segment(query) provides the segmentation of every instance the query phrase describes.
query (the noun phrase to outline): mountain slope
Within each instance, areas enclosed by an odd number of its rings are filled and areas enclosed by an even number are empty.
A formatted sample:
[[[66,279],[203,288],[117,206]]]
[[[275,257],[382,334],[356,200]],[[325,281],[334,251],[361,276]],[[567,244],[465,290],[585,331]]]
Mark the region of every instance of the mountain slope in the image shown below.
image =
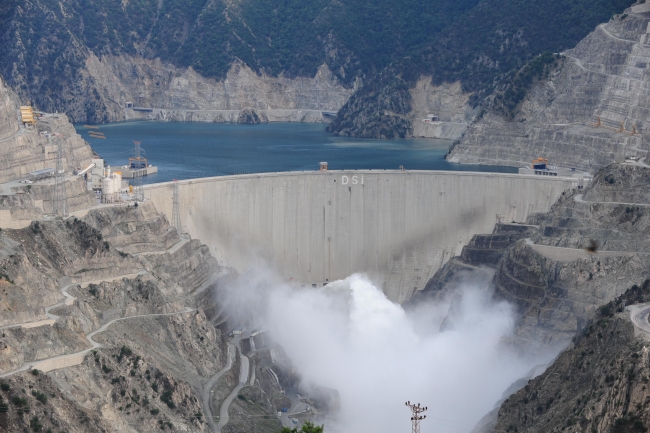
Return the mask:
[[[407,92],[421,76],[429,77],[434,85],[458,81],[462,83],[463,91],[471,93],[470,105],[476,105],[510,78],[510,74],[524,66],[527,61],[544,52],[557,52],[573,47],[600,23],[606,21],[615,13],[620,13],[633,2],[628,0],[559,2],[551,0],[524,2],[509,0],[480,2],[476,7],[469,10],[446,29],[433,37],[430,42],[409,52],[392,64],[389,69],[371,80],[377,83],[382,82],[380,93],[387,88],[400,88],[389,95],[390,102],[378,97],[378,90],[372,86],[366,86],[357,91],[340,111],[336,121],[330,125],[329,130],[337,135],[379,137],[382,129],[392,130],[394,136],[409,136],[413,131],[408,114],[412,108]],[[402,111],[389,111],[386,105],[405,105]],[[401,125],[398,129],[391,125]]]
[[[246,0],[239,2],[196,0],[188,2],[177,0],[125,2],[115,0],[67,1],[31,0],[22,3],[16,0],[8,2],[0,11],[0,24],[3,31],[0,35],[0,72],[22,97],[49,111],[66,111],[74,121],[88,120],[101,121],[119,120],[122,103],[116,81],[121,84],[142,80],[141,72],[128,64],[160,59],[175,77],[190,68],[205,78],[223,81],[238,58],[261,76],[314,77],[323,63],[332,71],[336,81],[349,88],[353,86],[358,78],[382,69],[404,51],[420,45],[476,4],[478,0],[441,0],[434,9],[423,0],[408,0],[397,5],[387,0],[371,4],[357,0],[331,2],[322,0],[292,1]],[[116,62],[127,67],[107,71]],[[128,96],[135,100],[148,97],[137,93]],[[186,109],[197,108],[180,100],[180,106]],[[158,87],[159,77],[154,73],[152,78]],[[270,108],[293,108],[288,105]]]
[[[486,110],[485,116],[469,127],[460,143],[450,153],[449,160],[475,163],[517,165],[528,163],[534,158],[544,156],[556,164],[592,170],[628,156],[645,156],[647,149],[648,110],[650,106],[644,93],[650,79],[647,68],[650,51],[645,43],[650,15],[650,4],[633,6],[623,14],[600,26],[576,46],[564,53],[563,59],[551,74],[533,84],[522,101],[511,105],[511,115],[506,115],[499,109],[501,94],[497,94],[497,104]]]
[[[123,2],[116,0],[26,0],[8,0],[0,9],[0,72],[23,99],[32,100],[47,111],[63,110],[75,121],[110,121],[124,119],[124,101],[148,102],[154,90],[174,90],[174,85],[165,86],[165,75],[182,81],[194,79],[189,70],[197,72],[215,88],[224,85],[234,63],[239,60],[261,76],[292,78],[314,77],[324,64],[332,73],[334,86],[351,88],[361,82],[392,88],[394,84],[380,80],[378,74],[403,76],[410,88],[420,76],[433,76],[436,83],[461,80],[466,91],[477,92],[477,99],[489,92],[494,79],[543,50],[558,51],[574,44],[596,25],[629,4],[631,0],[561,1],[539,0],[534,2],[461,0],[439,0],[435,3],[418,0],[366,2],[359,0],[243,0],[239,2],[196,0],[148,0]],[[226,104],[222,98],[213,106],[175,95],[158,101],[160,108],[213,109]],[[380,132],[363,133],[363,127],[333,129],[338,133],[378,136]],[[376,112],[378,107],[360,93],[361,108]],[[144,62],[160,62],[163,71],[137,68]],[[276,104],[269,99],[267,108],[294,108],[291,101]],[[253,95],[239,104],[253,107]],[[125,91],[134,82],[139,91]],[[392,96],[401,104],[401,91]],[[153,83],[152,87],[142,89],[142,83]],[[357,118],[353,109],[347,116]]]
[[[495,425],[483,432],[519,431],[536,432],[579,432],[590,431],[620,433],[646,432],[650,422],[650,412],[648,408],[650,393],[647,384],[650,376],[647,339],[637,337],[627,311],[623,311],[625,300],[627,305],[650,301],[650,285],[647,280],[641,287],[635,285],[617,299],[602,307],[590,325],[575,339],[574,346],[567,350],[541,375],[531,380],[525,387],[509,398],[500,407]]]

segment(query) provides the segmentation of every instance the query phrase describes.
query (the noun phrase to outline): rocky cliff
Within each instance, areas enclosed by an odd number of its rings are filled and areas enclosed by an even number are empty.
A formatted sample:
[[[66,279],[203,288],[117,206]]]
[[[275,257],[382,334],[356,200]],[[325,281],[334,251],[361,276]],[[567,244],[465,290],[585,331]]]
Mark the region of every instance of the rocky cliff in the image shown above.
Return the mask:
[[[340,120],[340,134],[370,136],[432,135],[458,137],[465,120],[430,128],[412,128],[422,101],[403,112],[391,110],[408,102],[404,97],[425,77],[433,86],[430,108],[438,106],[434,100],[454,83],[462,83],[463,94],[451,104],[462,118],[466,100],[471,96],[474,108],[508,72],[519,68],[532,57],[546,51],[559,51],[573,46],[599,23],[630,4],[632,0],[579,0],[568,2],[545,0],[532,4],[507,1],[441,0],[433,8],[424,0],[384,1],[370,6],[362,0],[343,0],[334,3],[318,0],[276,2],[257,0],[242,2],[196,0],[189,4],[181,0],[129,2],[98,0],[90,4],[67,0],[55,4],[32,0],[7,3],[0,11],[0,72],[24,100],[32,100],[43,110],[65,112],[76,122],[105,122],[138,117],[147,113],[124,111],[126,101],[138,107],[165,110],[152,116],[170,120],[231,121],[227,113],[208,113],[204,111],[253,109],[258,110],[338,110],[361,82],[371,84],[369,93],[360,93]],[[268,120],[323,121],[321,117],[295,113],[273,114]],[[381,78],[390,75],[407,83],[406,93],[392,91],[394,82]],[[382,94],[378,101],[373,94]]]
[[[647,282],[640,286],[633,286],[620,297],[601,308],[592,321],[576,338],[571,347],[560,355],[556,361],[541,375],[529,381],[520,391],[506,399],[499,409],[497,418],[479,430],[485,433],[507,431],[547,432],[552,431],[579,432],[589,431],[622,433],[627,432],[645,432],[650,424],[650,412],[648,406],[650,391],[647,386],[650,375],[647,341],[635,336],[635,332],[627,312],[623,312],[623,299],[628,305],[650,300],[649,286]]]
[[[369,10],[362,1],[350,0],[336,4],[314,0],[278,4],[261,0],[239,3],[199,0],[190,4],[177,0],[158,2],[122,3],[111,0],[101,0],[89,5],[68,0],[56,5],[33,1],[7,4],[0,12],[2,54],[0,72],[21,95],[46,111],[65,111],[75,122],[103,122],[127,119],[142,113],[124,112],[125,102],[132,102],[138,107],[165,109],[164,119],[186,119],[186,110],[240,110],[244,108],[294,110],[309,109],[335,111],[344,103],[366,73],[382,69],[394,56],[399,55],[413,43],[430,37],[478,2],[474,0],[459,2],[447,0],[437,8],[422,8],[421,0],[409,0],[398,7],[390,3],[380,5],[376,10]],[[281,115],[280,120],[323,121],[321,117],[295,115]],[[191,120],[229,121],[216,115],[202,113]],[[411,20],[411,10],[419,10],[419,20]]]
[[[646,41],[650,16],[650,5],[640,4],[628,9],[605,24],[600,25],[574,48],[564,51],[561,66],[546,78],[534,84],[523,101],[516,107],[514,118],[510,119],[493,109],[487,109],[481,117],[469,127],[459,144],[453,147],[448,160],[456,162],[521,166],[540,156],[545,157],[555,164],[587,170],[594,170],[615,161],[621,161],[627,156],[645,157],[648,150],[648,98],[644,95],[649,80],[647,59],[650,54]]]
[[[511,223],[497,225],[492,234],[475,236],[459,256],[441,269],[421,293],[416,294],[410,303],[416,303],[423,298],[442,297],[464,283],[467,274],[477,268],[490,270],[485,278],[491,279],[495,297],[506,300],[517,306],[518,320],[513,342],[525,351],[558,350],[566,345],[576,333],[583,329],[599,307],[620,295],[630,286],[643,283],[650,275],[650,240],[646,238],[648,188],[650,184],[650,174],[646,168],[636,165],[612,164],[598,173],[592,185],[584,190],[566,191],[548,214],[533,216],[527,224]],[[594,252],[585,251],[594,241],[597,245]]]
[[[84,168],[89,164],[92,157],[92,149],[76,132],[65,114],[52,114],[38,118],[37,125],[27,127],[21,122],[20,105],[28,105],[27,101],[21,101],[15,93],[9,88],[4,80],[0,77],[0,144],[0,183],[21,178],[30,172],[47,168],[56,168],[56,156],[59,142],[63,147],[64,166],[67,173],[79,168]],[[57,136],[49,138],[45,134],[57,134]]]
[[[92,210],[81,219],[38,221],[21,230],[1,230],[0,242],[0,432],[24,431],[149,432],[164,430],[195,432],[213,431],[212,409],[218,414],[219,402],[212,402],[212,395],[230,395],[237,384],[238,371],[234,371],[235,383],[218,381],[219,377],[241,365],[232,361],[237,351],[213,322],[225,323],[216,305],[208,316],[201,305],[209,305],[209,287],[220,268],[205,246],[198,241],[181,237],[149,203],[136,206],[110,206]],[[262,387],[270,393],[280,394],[278,385],[260,370],[258,380],[240,391],[246,398],[244,408],[239,407],[237,426],[245,431],[277,431],[280,427],[275,415],[276,409],[263,394]]]
[[[66,107],[66,112],[77,121],[113,121],[139,119],[171,121],[237,122],[244,109],[257,111],[263,115],[265,121],[295,121],[324,122],[321,111],[336,111],[347,101],[355,87],[345,88],[326,66],[322,65],[313,77],[275,77],[256,72],[239,60],[234,62],[224,78],[220,80],[203,77],[191,68],[179,68],[169,63],[127,55],[98,57],[89,52],[84,73],[91,77],[103,107],[101,112],[88,111],[86,107],[77,104]],[[127,108],[127,103],[136,109]]]

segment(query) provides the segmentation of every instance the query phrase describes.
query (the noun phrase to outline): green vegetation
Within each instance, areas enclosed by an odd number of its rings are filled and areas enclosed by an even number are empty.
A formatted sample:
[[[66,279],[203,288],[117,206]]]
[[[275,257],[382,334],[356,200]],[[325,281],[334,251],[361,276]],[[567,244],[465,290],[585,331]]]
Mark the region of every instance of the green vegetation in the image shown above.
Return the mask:
[[[120,363],[124,357],[129,357],[133,355],[133,354],[132,350],[128,347],[126,346],[122,346],[118,355],[117,356],[117,362]]]
[[[36,390],[32,390],[32,394],[40,403],[45,404],[47,403],[48,399],[47,395]]]
[[[0,26],[9,30],[0,34],[0,73],[27,100],[32,99],[44,110],[64,110],[77,98],[78,86],[89,84],[83,74],[89,49],[97,56],[127,54],[160,59],[180,67],[191,67],[204,76],[222,79],[238,58],[260,74],[313,77],[319,66],[325,63],[341,82],[351,87],[359,77],[365,85],[356,93],[344,114],[354,118],[363,118],[364,125],[334,125],[331,130],[365,136],[401,136],[409,134],[410,124],[391,112],[383,112],[380,106],[403,105],[409,112],[410,104],[400,87],[410,88],[420,76],[432,76],[435,84],[460,81],[465,91],[474,92],[471,103],[475,106],[497,90],[499,109],[511,117],[531,84],[548,72],[550,55],[572,47],[598,25],[632,4],[635,0],[541,0],[527,1],[505,0],[440,0],[434,3],[423,0],[378,0],[370,2],[363,0],[244,0],[233,2],[222,0],[136,0],[125,2],[118,0],[46,0],[37,7],[26,7],[18,0],[7,0],[0,9]],[[107,116],[102,97],[91,84],[83,115],[97,122],[105,121]],[[163,85],[173,77],[162,73],[154,78],[154,85]],[[92,251],[108,250],[108,245],[87,241]],[[81,221],[66,222],[82,233],[88,230]],[[398,89],[379,91],[374,84],[380,82]],[[137,79],[140,71],[122,71]]]
[[[503,90],[497,92],[495,99],[495,110],[509,118],[514,117],[516,110],[533,84],[541,79],[547,78],[551,69],[557,64],[561,56],[546,52],[534,58],[529,62],[520,70],[515,73],[511,73],[505,79],[506,84]]]
[[[632,415],[628,415],[621,418],[616,419],[615,423],[612,429],[612,433],[644,433],[648,431],[647,427],[644,424],[637,416]]]
[[[280,433],[324,433],[324,425],[318,426],[310,422],[306,422],[302,426],[300,430],[296,428],[291,429],[287,427],[283,428]]]
[[[17,396],[13,396],[11,400],[11,402],[15,405],[18,410],[19,411],[23,413],[28,413],[31,411],[30,410],[27,399],[22,397]]]
[[[14,284],[14,281],[6,274],[2,272],[0,272],[0,279],[3,279],[11,284]],[[3,336],[4,338],[4,335]]]
[[[170,390],[166,390],[160,395],[160,400],[164,402],[170,409],[174,409],[176,407],[175,404],[172,400],[172,391]]]
[[[40,422],[39,418],[36,416],[34,416],[30,421],[30,426],[33,431],[38,432],[42,430],[43,426]]]
[[[409,63],[414,67],[407,69],[413,79],[413,73],[432,72],[436,83],[461,80],[466,91],[488,91],[494,80],[503,74],[520,69],[531,58],[545,52],[558,52],[574,46],[600,23],[607,21],[614,14],[622,12],[624,8],[635,2],[630,0],[602,0],[592,1],[584,0],[568,1],[540,0],[525,2],[505,0],[482,3],[471,10],[443,33],[417,57],[413,57]]]
[[[376,73],[393,63],[401,64],[400,70],[410,82],[420,74],[432,74],[437,82],[462,80],[468,90],[479,90],[500,74],[521,68],[528,59],[545,51],[556,52],[574,45],[596,26],[631,4],[632,0],[539,0],[526,2],[507,0],[484,2],[477,0],[441,0],[433,4],[427,0],[377,1],[345,0],[335,3],[325,0],[244,0],[240,2],[197,0],[140,0],[123,3],[119,0],[65,0],[61,6],[51,0],[45,1],[46,8],[18,9],[19,0],[13,0],[0,10],[0,24],[16,29],[4,35],[0,42],[7,49],[0,56],[4,68],[21,68],[28,79],[37,64],[46,81],[40,85],[57,94],[61,90],[60,79],[67,73],[74,80],[84,60],[70,53],[72,37],[82,42],[97,55],[123,53],[161,59],[182,66],[192,66],[204,76],[222,78],[237,57],[256,70],[275,75],[283,72],[290,76],[313,76],[320,65],[326,63],[345,83],[352,83],[356,77]],[[21,53],[16,46],[19,38],[24,60],[14,67],[13,62]],[[1,73],[11,82],[11,69],[2,69]],[[43,50],[41,44],[57,40]]]

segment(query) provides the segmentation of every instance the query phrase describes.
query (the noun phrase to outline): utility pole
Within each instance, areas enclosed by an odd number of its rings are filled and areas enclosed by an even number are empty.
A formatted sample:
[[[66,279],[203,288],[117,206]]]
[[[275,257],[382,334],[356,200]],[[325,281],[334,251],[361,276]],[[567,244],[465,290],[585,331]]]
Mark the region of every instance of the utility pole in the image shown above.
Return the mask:
[[[172,222],[172,226],[175,227],[180,236],[182,228],[181,224],[179,202],[179,185],[178,181],[174,179],[173,182],[173,199]]]
[[[420,415],[427,410],[427,407],[422,407],[419,402],[417,405],[410,403],[408,400],[405,404],[411,409],[412,413],[412,418],[411,416],[412,424],[412,433],[420,433],[420,421],[426,418],[426,415]]]
[[[55,177],[55,184],[53,192],[52,204],[53,208],[53,213],[59,215],[64,218],[67,217],[68,210],[67,197],[65,185],[65,171],[63,163],[63,148],[60,137],[56,139],[58,149],[57,150],[57,157]]]

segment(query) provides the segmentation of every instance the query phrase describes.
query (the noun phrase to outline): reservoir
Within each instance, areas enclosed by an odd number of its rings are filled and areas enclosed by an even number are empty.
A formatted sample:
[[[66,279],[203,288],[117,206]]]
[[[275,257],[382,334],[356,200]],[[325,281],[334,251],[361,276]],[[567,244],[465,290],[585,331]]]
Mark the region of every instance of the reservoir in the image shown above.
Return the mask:
[[[328,161],[330,170],[347,169],[398,169],[400,165],[409,170],[438,170],[499,172],[514,173],[518,169],[510,167],[449,164],[444,157],[452,141],[431,139],[402,139],[380,140],[333,136],[325,131],[325,124],[297,123],[273,123],[254,125],[247,125],[223,123],[184,123],[143,121],[100,125],[98,131],[105,135],[106,139],[92,138],[84,125],[75,125],[77,131],[107,163],[114,167],[127,164],[128,158],[133,156],[134,140],[141,141],[141,146],[151,165],[159,166],[159,173],[143,178],[143,183],[165,182],[174,179],[184,179],[250,173],[317,170],[319,161]]]

